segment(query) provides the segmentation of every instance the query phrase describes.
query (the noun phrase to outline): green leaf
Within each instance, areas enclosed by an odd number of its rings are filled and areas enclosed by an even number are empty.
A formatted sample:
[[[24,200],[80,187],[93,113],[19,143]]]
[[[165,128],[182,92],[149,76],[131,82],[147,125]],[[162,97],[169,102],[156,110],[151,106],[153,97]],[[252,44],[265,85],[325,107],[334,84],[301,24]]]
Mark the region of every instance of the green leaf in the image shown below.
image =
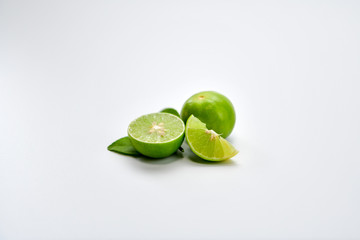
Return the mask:
[[[177,110],[176,110],[173,108],[166,108],[162,110],[159,112],[163,112],[172,114],[178,117],[180,117],[180,115]]]
[[[107,149],[114,152],[127,155],[137,156],[141,155],[133,146],[128,136],[125,137],[121,138],[109,145]]]

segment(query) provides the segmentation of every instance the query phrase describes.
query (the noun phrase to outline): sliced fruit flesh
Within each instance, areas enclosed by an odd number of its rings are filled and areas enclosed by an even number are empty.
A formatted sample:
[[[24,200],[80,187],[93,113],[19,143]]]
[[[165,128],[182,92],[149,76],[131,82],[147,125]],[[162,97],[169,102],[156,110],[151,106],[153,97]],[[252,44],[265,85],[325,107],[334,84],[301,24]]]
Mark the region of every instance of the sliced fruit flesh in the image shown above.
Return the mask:
[[[186,130],[186,138],[190,147],[194,152],[196,154],[202,158],[208,160],[216,161],[225,160],[235,156],[238,152],[232,145],[213,130],[208,130],[205,124],[195,117],[191,116],[188,120]]]
[[[139,141],[151,143],[161,143],[170,141],[178,137],[182,134],[184,130],[184,126],[183,121],[179,118],[171,114],[167,113],[155,113],[142,116],[137,119],[130,124],[128,130],[132,137]]]

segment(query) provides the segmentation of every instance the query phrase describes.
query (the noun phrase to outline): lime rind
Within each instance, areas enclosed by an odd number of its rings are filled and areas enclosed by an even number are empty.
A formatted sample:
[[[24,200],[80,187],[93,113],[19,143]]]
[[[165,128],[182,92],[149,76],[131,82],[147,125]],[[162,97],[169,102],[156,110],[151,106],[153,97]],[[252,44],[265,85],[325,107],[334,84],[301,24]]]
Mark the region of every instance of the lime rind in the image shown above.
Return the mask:
[[[201,122],[199,119],[192,115],[187,120],[185,133],[187,142],[192,151],[197,155],[203,159],[211,161],[221,161],[229,159],[235,156],[238,152],[232,145],[218,134],[213,131],[206,128],[206,124]]]

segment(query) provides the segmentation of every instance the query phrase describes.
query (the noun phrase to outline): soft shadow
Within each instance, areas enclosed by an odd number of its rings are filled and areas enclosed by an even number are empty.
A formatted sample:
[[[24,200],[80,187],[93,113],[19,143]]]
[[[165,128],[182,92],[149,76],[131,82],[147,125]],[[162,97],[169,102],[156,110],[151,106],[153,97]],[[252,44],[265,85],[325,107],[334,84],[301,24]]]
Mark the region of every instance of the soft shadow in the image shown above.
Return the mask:
[[[188,157],[192,162],[205,165],[220,166],[235,166],[237,165],[235,161],[231,160],[231,159],[223,161],[209,161],[201,159],[201,158],[194,154],[190,154]]]
[[[163,158],[158,159],[146,157],[147,156],[134,156],[138,161],[149,164],[158,165],[163,165],[172,163],[183,158],[183,153],[178,150],[175,153],[170,156]]]
[[[225,139],[231,143],[235,140],[234,139],[233,136],[229,136]]]

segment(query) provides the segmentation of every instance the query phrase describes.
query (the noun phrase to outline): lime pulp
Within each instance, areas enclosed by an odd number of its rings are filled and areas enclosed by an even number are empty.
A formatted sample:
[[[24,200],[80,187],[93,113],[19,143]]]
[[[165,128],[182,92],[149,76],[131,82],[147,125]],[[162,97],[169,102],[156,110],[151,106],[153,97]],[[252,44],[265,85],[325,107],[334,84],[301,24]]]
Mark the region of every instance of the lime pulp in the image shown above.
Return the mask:
[[[160,158],[168,156],[172,154],[180,147],[182,143],[184,138],[185,126],[182,120],[178,117],[172,114],[166,113],[154,113],[150,114],[144,115],[131,122],[128,128],[128,135],[133,145],[137,151],[146,156],[154,158]]]

